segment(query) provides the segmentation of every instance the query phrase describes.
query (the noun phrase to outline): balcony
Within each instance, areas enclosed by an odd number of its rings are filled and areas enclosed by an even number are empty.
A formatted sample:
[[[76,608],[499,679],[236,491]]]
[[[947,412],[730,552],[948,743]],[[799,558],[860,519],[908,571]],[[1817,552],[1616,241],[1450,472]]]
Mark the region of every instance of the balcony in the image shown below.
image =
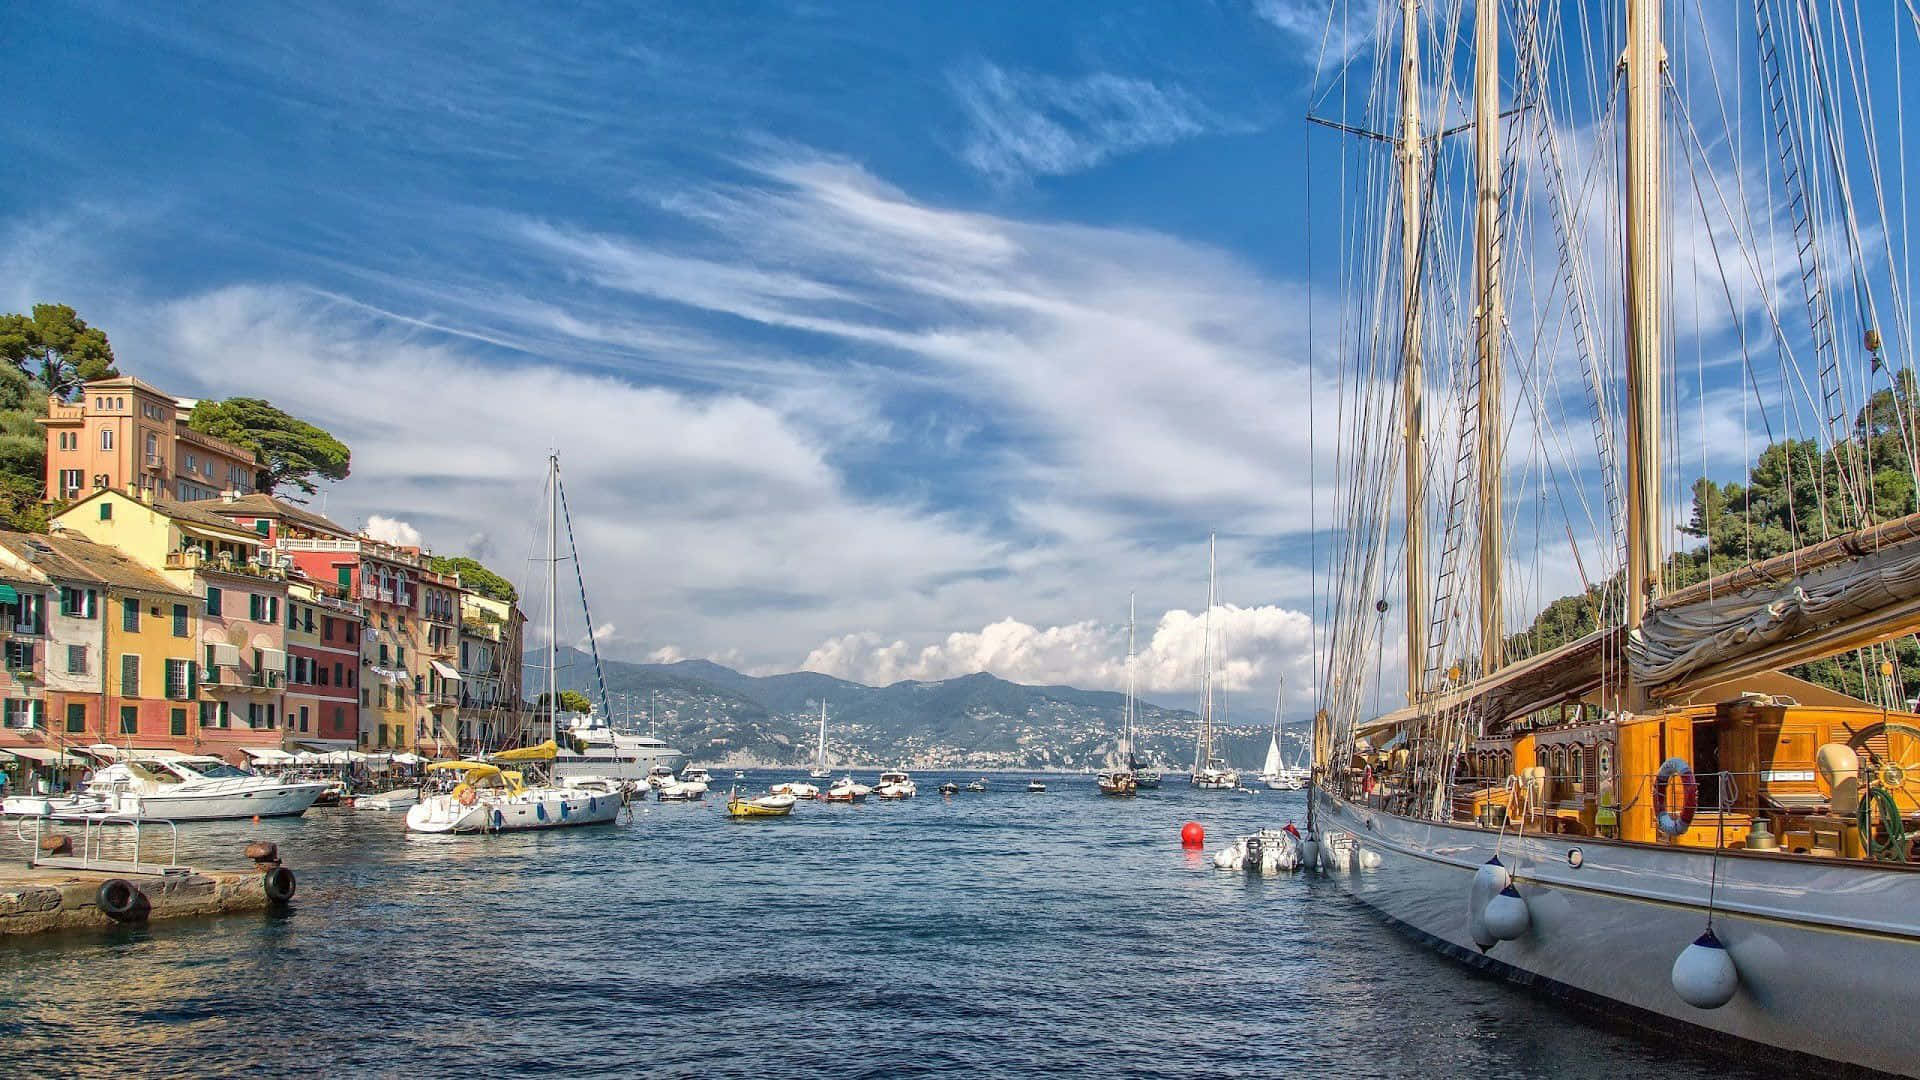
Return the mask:
[[[162,474],[166,473],[166,463],[164,458],[157,454],[147,454],[144,458],[143,466],[146,471]]]
[[[201,685],[208,688],[249,692],[271,692],[283,689],[285,684],[285,673],[279,670],[249,671],[233,665],[217,665],[202,668]]]
[[[424,693],[417,695],[429,708],[457,708],[460,704],[460,696],[456,690],[439,690]]]
[[[286,580],[288,568],[270,553],[264,552],[256,559],[237,559],[226,553],[209,556],[199,548],[167,553],[164,563],[166,569],[216,573],[252,577],[276,581]]]

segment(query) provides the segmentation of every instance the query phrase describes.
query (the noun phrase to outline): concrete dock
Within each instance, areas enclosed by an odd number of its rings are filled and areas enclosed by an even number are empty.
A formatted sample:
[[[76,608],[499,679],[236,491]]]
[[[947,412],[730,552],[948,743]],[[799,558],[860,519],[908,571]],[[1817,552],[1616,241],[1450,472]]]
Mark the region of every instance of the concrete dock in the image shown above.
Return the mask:
[[[292,898],[292,874],[279,865],[277,854],[246,869],[207,869],[187,866],[94,860],[92,864],[75,857],[49,853],[32,866],[23,861],[0,865],[0,936],[110,927],[120,923],[137,923],[263,911]]]

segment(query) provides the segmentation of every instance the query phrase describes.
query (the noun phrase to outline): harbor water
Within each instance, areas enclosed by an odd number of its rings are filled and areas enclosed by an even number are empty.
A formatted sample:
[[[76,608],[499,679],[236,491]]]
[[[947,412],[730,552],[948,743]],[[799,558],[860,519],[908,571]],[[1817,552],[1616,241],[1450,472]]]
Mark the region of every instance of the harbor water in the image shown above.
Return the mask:
[[[1026,793],[1024,776],[995,776],[991,792],[935,795],[941,774],[919,774],[917,800],[849,806],[803,803],[789,819],[728,821],[719,790],[702,805],[635,803],[632,824],[490,837],[411,837],[398,814],[319,808],[302,819],[182,827],[182,856],[235,865],[248,838],[277,840],[300,878],[291,912],[0,943],[0,1074],[13,1075],[275,1074],[884,1077],[919,1074],[1205,1076],[1223,1075],[1577,1077],[1741,1075],[1683,1042],[1645,1036],[1465,970],[1402,937],[1321,881],[1223,873],[1177,842],[1182,821],[1202,822],[1210,850],[1252,829],[1304,820],[1302,794],[1194,792],[1181,783],[1128,800],[1096,797],[1089,777],[1049,776],[1047,793]],[[753,773],[756,790],[794,774]],[[9,837],[5,857],[25,857]]]

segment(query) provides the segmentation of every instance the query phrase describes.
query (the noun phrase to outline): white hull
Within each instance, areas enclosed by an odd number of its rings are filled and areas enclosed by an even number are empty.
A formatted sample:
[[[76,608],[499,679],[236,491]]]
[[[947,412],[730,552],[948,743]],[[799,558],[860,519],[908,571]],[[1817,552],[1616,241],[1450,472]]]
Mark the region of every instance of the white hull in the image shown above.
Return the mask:
[[[1192,775],[1191,781],[1193,787],[1204,790],[1233,790],[1239,788],[1239,778],[1237,774],[1207,770]]]
[[[612,823],[622,804],[617,796],[538,787],[512,796],[482,795],[470,806],[462,804],[452,795],[433,795],[407,810],[406,823],[408,830],[425,833],[471,833],[517,831]]]
[[[1720,858],[1713,925],[1739,973],[1739,989],[1729,1004],[1707,1011],[1683,1003],[1670,983],[1675,957],[1705,929],[1712,852],[1569,837],[1507,836],[1474,828],[1400,818],[1316,791],[1313,796],[1322,852],[1347,864],[1332,875],[1353,896],[1443,952],[1545,992],[1603,1008],[1618,1017],[1624,1004],[1661,1026],[1690,1026],[1768,1047],[1908,1076],[1920,1076],[1920,1057],[1913,1053],[1910,1016],[1897,1003],[1913,1000],[1913,972],[1920,967],[1920,870],[1783,855]],[[1469,896],[1477,868],[1495,854],[1495,844],[1529,910],[1530,926],[1517,940],[1499,942],[1483,955],[1471,937]]]
[[[673,750],[630,753],[590,749],[587,755],[564,753],[556,755],[553,764],[553,774],[557,779],[574,776],[585,777],[599,777],[630,781],[646,781],[650,770],[657,766],[676,769],[686,761],[685,755]]]
[[[356,798],[353,806],[357,809],[383,811],[396,811],[409,809],[420,801],[420,792],[418,788],[405,788]]]
[[[315,783],[311,784],[280,785],[238,792],[176,795],[168,794],[144,795],[127,792],[112,792],[96,796],[91,794],[55,803],[49,815],[56,820],[81,821],[105,817],[143,821],[202,821],[297,816],[304,814],[327,785]]]

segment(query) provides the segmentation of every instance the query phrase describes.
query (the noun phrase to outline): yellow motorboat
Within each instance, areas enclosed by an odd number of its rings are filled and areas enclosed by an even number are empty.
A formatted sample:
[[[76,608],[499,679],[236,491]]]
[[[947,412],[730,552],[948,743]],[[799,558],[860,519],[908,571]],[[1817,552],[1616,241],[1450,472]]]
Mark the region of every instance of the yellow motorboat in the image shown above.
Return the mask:
[[[772,794],[755,798],[743,798],[736,791],[730,794],[726,809],[729,816],[738,818],[778,817],[790,814],[797,801],[793,795]]]

